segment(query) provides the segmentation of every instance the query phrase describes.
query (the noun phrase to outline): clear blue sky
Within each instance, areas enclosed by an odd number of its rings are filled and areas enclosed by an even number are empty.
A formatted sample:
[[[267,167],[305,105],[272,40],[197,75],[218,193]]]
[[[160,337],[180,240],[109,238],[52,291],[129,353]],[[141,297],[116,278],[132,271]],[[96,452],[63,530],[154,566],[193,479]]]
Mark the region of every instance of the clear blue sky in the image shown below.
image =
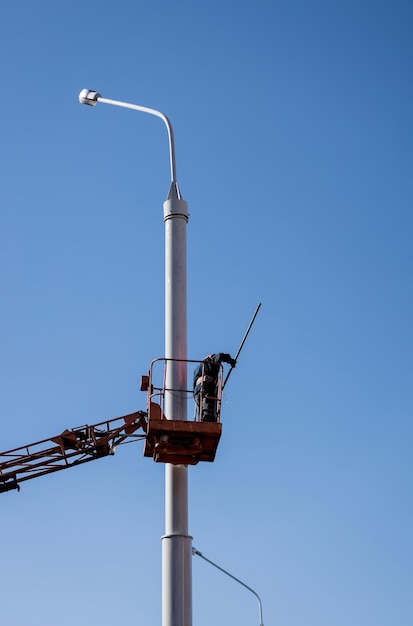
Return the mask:
[[[198,2],[72,0],[68,2],[3,2],[0,12],[1,89],[0,196],[0,388],[1,450],[30,443],[84,423],[94,423],[146,407],[137,383],[153,358],[164,355],[164,233],[162,205],[168,190],[167,134],[160,119],[101,105],[93,109],[80,106],[77,97],[82,88],[96,89],[105,96],[160,109],[172,119],[176,137],[178,180],[191,215],[188,227],[188,356],[195,359],[215,351],[235,352],[258,301],[263,307],[226,391],[222,416],[224,432],[215,463],[190,468],[190,529],[196,547],[262,595],[265,626],[410,626],[413,622],[412,390],[413,358],[412,324],[413,6],[398,0]],[[161,624],[161,536],[164,531],[164,468],[143,457],[141,442],[118,449],[116,456],[23,484],[22,491],[0,495],[1,526],[0,623],[10,625]],[[259,624],[256,600],[247,591],[196,557],[193,562],[194,626]]]

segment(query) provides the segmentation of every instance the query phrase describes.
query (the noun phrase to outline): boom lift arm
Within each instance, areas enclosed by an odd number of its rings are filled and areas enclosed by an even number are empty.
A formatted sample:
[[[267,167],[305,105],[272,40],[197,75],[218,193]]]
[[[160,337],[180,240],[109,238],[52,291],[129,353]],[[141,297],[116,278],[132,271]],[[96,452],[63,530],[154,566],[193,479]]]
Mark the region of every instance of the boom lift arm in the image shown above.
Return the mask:
[[[62,432],[60,435],[18,448],[0,453],[0,493],[15,489],[20,490],[20,483],[30,479],[64,469],[113,454],[116,446],[137,438],[141,439],[145,438],[147,429],[146,412],[139,411],[128,415],[101,422],[90,426],[86,425]],[[141,428],[145,432],[140,435],[135,433]]]
[[[216,386],[214,401],[217,408],[216,422],[202,422],[202,417],[198,412],[192,421],[167,419],[164,413],[165,393],[177,393],[184,397],[192,394],[192,390],[182,389],[166,389],[166,370],[173,359],[160,358],[151,362],[149,376],[142,376],[141,390],[148,392],[148,412],[141,411],[88,426],[88,425],[66,430],[59,435],[24,446],[0,453],[0,493],[15,489],[20,490],[20,483],[41,476],[113,454],[116,446],[129,442],[132,438],[145,439],[144,457],[152,457],[155,461],[180,465],[194,465],[201,461],[213,462],[222,431],[220,420],[221,395],[232,369],[228,373],[226,379],[222,383],[222,367]],[[259,304],[248,327],[235,358],[237,359],[258,313],[261,304]],[[153,366],[158,363],[162,365],[160,383],[154,385]],[[198,361],[184,360],[188,364],[200,363]],[[143,435],[135,434],[142,427]]]

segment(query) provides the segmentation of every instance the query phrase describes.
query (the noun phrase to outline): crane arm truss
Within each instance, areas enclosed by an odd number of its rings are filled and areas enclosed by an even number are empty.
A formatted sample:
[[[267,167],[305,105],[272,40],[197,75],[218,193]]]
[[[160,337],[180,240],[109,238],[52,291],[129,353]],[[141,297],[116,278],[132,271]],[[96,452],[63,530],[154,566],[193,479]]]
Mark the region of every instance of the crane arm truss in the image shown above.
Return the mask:
[[[146,412],[139,411],[128,415],[101,422],[90,426],[86,425],[62,432],[60,435],[24,446],[0,453],[0,493],[15,489],[20,490],[19,483],[41,476],[113,454],[116,446],[127,442],[133,438],[145,438],[147,429]],[[141,436],[136,433],[141,427],[144,432]]]

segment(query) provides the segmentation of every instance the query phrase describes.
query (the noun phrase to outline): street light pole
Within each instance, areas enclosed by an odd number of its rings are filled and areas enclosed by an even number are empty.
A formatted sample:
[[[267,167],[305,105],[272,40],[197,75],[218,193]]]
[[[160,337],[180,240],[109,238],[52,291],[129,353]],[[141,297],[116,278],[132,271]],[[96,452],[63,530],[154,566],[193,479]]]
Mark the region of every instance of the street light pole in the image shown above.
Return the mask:
[[[165,229],[165,355],[167,366],[165,386],[165,415],[167,419],[187,420],[187,411],[185,393],[170,390],[187,390],[187,372],[186,368],[187,350],[186,281],[186,227],[189,217],[187,204],[181,195],[176,178],[176,166],[173,128],[168,118],[162,112],[142,106],[104,98],[97,92],[83,89],[78,97],[81,103],[93,106],[98,102],[130,109],[150,114],[160,118],[164,121],[168,131],[171,181],[167,198],[163,205]],[[165,533],[162,539],[162,626],[192,626],[192,586],[191,557],[192,537],[188,535],[188,468],[184,465],[174,465],[166,463],[165,468]]]
[[[192,546],[192,554],[198,556],[215,567],[216,568],[240,584],[248,590],[253,594],[254,594],[258,601],[259,609],[259,614],[260,626],[263,626],[262,605],[261,600],[259,596],[254,590],[239,579],[215,563],[206,557],[199,551]]]

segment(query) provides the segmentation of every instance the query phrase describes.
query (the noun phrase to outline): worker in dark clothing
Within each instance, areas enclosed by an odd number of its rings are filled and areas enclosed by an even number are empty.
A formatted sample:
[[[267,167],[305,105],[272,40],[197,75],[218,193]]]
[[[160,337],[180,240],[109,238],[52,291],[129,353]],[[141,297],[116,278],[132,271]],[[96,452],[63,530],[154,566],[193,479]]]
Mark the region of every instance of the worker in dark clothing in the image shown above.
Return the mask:
[[[235,367],[236,361],[228,354],[224,353],[210,354],[194,369],[193,392],[196,404],[202,421],[207,422],[217,422],[217,389],[221,363],[228,363],[231,367]]]

